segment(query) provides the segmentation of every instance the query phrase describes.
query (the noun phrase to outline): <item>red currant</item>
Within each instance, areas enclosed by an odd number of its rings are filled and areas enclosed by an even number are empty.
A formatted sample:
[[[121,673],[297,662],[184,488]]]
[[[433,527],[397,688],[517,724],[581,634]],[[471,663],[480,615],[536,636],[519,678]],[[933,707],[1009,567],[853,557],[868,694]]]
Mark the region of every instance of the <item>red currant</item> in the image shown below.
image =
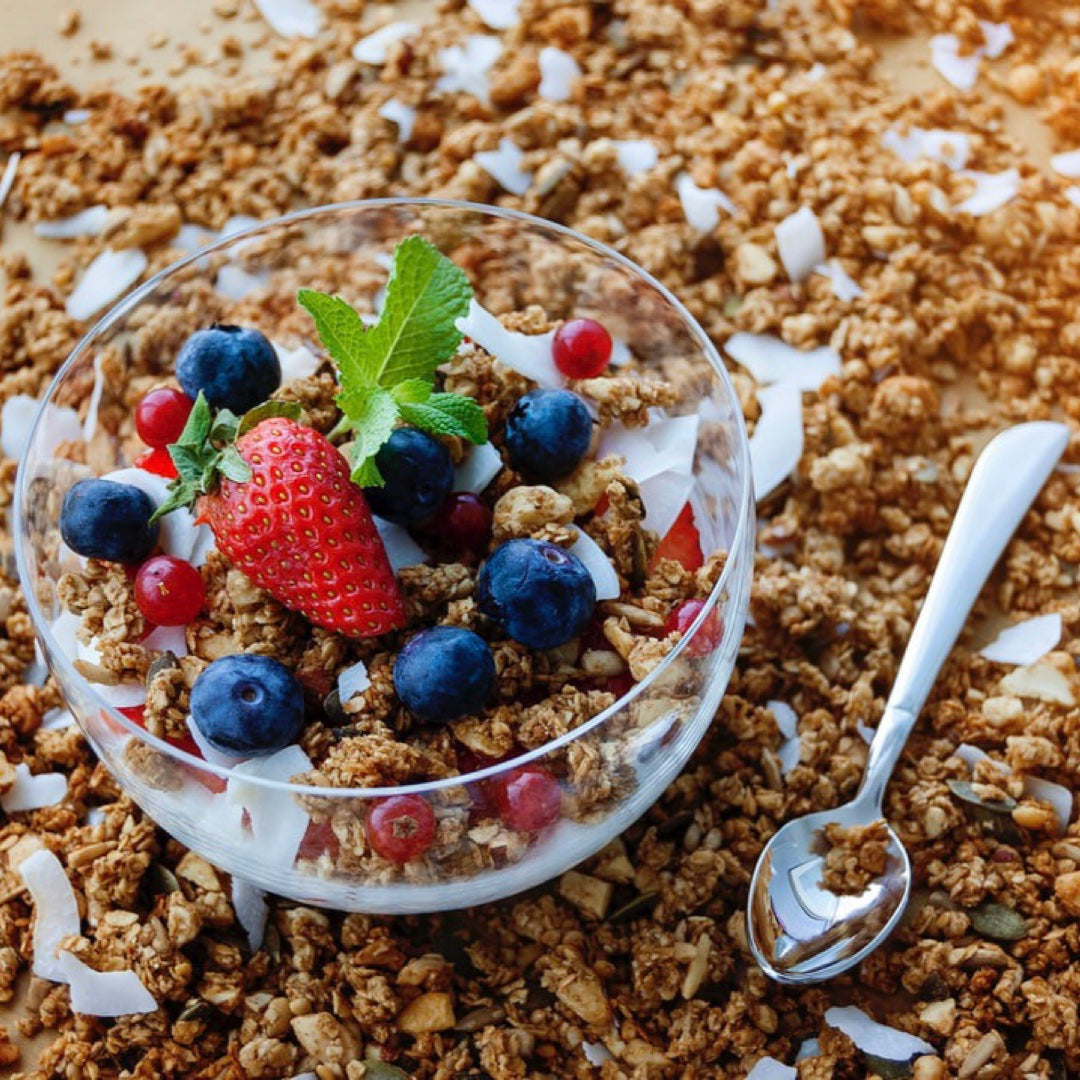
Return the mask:
[[[558,781],[544,768],[533,765],[525,765],[493,780],[489,791],[491,798],[503,821],[512,828],[528,832],[537,832],[552,824],[561,815],[562,793]]]
[[[492,511],[477,495],[467,492],[451,493],[439,509],[433,522],[433,530],[442,541],[455,550],[466,552],[480,553],[485,550],[491,537]]]
[[[308,825],[297,854],[299,858],[315,859],[325,853],[335,860],[340,853],[340,843],[330,823],[326,821],[316,823],[312,821]]]
[[[200,612],[205,602],[205,586],[199,571],[189,563],[171,556],[163,555],[150,558],[139,569],[135,579],[135,599],[140,612],[156,626],[182,626],[191,622]]]
[[[688,501],[684,506],[677,519],[668,532],[661,540],[650,562],[650,569],[656,567],[663,558],[679,562],[687,570],[692,572],[700,568],[704,563],[700,535],[695,523],[693,509]]]
[[[589,318],[579,318],[564,323],[555,333],[553,343],[554,360],[559,370],[568,377],[577,379],[590,378],[600,375],[606,368],[611,356],[613,345],[610,333],[599,323]]]
[[[434,841],[436,826],[433,810],[426,800],[418,795],[395,795],[374,802],[365,821],[367,839],[373,850],[382,857],[398,864],[406,863],[422,854]]]
[[[724,629],[723,621],[715,609],[707,618],[686,648],[687,655],[694,657],[702,657],[714,651],[722,640]],[[667,635],[676,632],[685,634],[699,615],[705,605],[704,601],[697,599],[689,599],[680,604],[670,615],[665,628]]]
[[[145,451],[135,459],[135,465],[150,473],[169,479],[175,479],[178,474],[174,463],[167,449],[161,448],[152,448]]]
[[[135,413],[135,426],[140,437],[149,447],[162,448],[177,441],[182,432],[193,406],[192,400],[180,390],[166,387],[149,391],[137,405]]]

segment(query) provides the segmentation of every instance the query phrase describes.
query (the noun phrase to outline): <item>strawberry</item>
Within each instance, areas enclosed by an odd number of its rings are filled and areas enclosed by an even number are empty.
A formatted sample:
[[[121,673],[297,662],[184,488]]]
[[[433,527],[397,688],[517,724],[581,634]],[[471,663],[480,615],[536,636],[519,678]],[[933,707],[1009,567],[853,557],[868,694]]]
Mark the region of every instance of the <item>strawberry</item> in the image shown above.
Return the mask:
[[[225,412],[213,420],[201,394],[183,437],[169,448],[180,475],[158,515],[198,499],[198,517],[210,525],[219,549],[257,585],[317,625],[356,638],[373,637],[404,626],[405,613],[393,571],[361,489],[350,480],[350,467],[340,452],[320,433],[297,422],[295,408],[274,401],[240,421]]]
[[[650,569],[656,566],[663,559],[669,559],[681,563],[685,569],[692,572],[703,565],[704,560],[701,548],[700,535],[694,521],[692,506],[686,503],[671,528],[661,540],[650,562]]]

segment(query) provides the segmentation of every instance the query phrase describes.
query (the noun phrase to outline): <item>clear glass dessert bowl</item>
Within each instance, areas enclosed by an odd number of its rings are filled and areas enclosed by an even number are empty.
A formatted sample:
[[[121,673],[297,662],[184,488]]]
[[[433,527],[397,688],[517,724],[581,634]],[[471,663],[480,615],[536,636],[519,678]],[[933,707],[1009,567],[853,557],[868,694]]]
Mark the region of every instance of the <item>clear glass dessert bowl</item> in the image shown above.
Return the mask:
[[[711,723],[732,671],[747,611],[755,526],[748,443],[735,392],[714,346],[681,304],[658,282],[618,253],[563,227],[516,212],[449,201],[400,199],[351,203],[300,212],[222,239],[172,265],[123,300],[88,333],[60,371],[40,408],[20,467],[14,496],[18,571],[44,655],[82,731],[125,792],[171,835],[219,867],[270,892],[322,906],[379,913],[411,913],[453,909],[501,899],[551,879],[600,850],[647,809],[681,769]],[[236,766],[183,739],[158,737],[138,722],[146,684],[112,676],[100,665],[102,640],[79,641],[74,632],[79,621],[60,602],[58,583],[81,560],[60,540],[59,517],[63,496],[77,480],[133,469],[140,446],[126,422],[141,391],[170,377],[177,350],[193,326],[226,322],[255,326],[274,342],[286,374],[311,373],[321,359],[313,327],[294,301],[299,287],[338,292],[360,312],[377,312],[388,259],[397,241],[418,232],[467,270],[479,305],[498,316],[538,306],[549,321],[588,317],[603,323],[617,343],[612,362],[671,383],[675,401],[650,412],[650,424],[619,445],[645,509],[644,527],[661,535],[682,512],[691,514],[704,557],[725,552],[695,616],[666,654],[616,683],[615,702],[556,738],[497,760],[462,751],[458,773],[406,785],[358,788],[294,782],[311,764],[298,746]],[[377,857],[365,840],[365,821],[379,802],[403,793],[423,798],[434,812],[437,839],[423,855],[399,864]],[[494,810],[491,792],[524,769],[538,766],[557,779],[561,798],[557,819],[531,832]],[[212,649],[194,626],[156,629],[140,644],[150,657]],[[207,549],[206,527],[182,516],[162,527],[161,547],[192,561]],[[571,642],[544,659],[545,671],[573,670],[588,643]],[[608,600],[599,607],[608,616],[626,616]],[[334,738],[334,720],[322,726]]]

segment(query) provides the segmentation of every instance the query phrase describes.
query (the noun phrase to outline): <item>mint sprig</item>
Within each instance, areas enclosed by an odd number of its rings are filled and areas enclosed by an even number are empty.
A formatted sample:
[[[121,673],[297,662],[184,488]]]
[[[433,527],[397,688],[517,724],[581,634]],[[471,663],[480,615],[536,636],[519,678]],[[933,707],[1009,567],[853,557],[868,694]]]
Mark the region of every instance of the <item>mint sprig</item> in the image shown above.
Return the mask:
[[[340,297],[305,289],[298,292],[298,301],[312,316],[320,339],[337,367],[340,389],[336,402],[344,415],[334,431],[353,435],[353,481],[363,486],[382,486],[383,480],[373,460],[400,420],[438,436],[456,436],[478,444],[488,441],[486,418],[476,401],[462,395],[434,392],[435,369],[452,356],[463,338],[455,321],[467,315],[473,292],[466,274],[426,239],[414,235],[396,245],[383,308],[377,324],[367,329],[354,309]]]

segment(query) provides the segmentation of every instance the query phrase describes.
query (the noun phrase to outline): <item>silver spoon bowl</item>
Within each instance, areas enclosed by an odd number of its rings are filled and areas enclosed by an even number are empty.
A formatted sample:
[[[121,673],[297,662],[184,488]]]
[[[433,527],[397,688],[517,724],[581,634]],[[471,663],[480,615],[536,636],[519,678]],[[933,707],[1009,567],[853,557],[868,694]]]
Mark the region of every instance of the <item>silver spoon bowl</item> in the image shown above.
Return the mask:
[[[1035,421],[1010,428],[990,441],[973,469],[869,751],[863,782],[854,800],[836,809],[817,812],[789,822],[772,837],[760,856],[751,881],[748,906],[749,943],[757,961],[768,975],[782,983],[801,984],[822,981],[853,967],[883,942],[901,919],[911,891],[912,863],[897,834],[887,825],[886,869],[859,893],[839,895],[823,885],[826,849],[825,826],[864,827],[882,821],[885,787],[931,689],[993,567],[1067,445],[1070,431],[1062,424]]]

